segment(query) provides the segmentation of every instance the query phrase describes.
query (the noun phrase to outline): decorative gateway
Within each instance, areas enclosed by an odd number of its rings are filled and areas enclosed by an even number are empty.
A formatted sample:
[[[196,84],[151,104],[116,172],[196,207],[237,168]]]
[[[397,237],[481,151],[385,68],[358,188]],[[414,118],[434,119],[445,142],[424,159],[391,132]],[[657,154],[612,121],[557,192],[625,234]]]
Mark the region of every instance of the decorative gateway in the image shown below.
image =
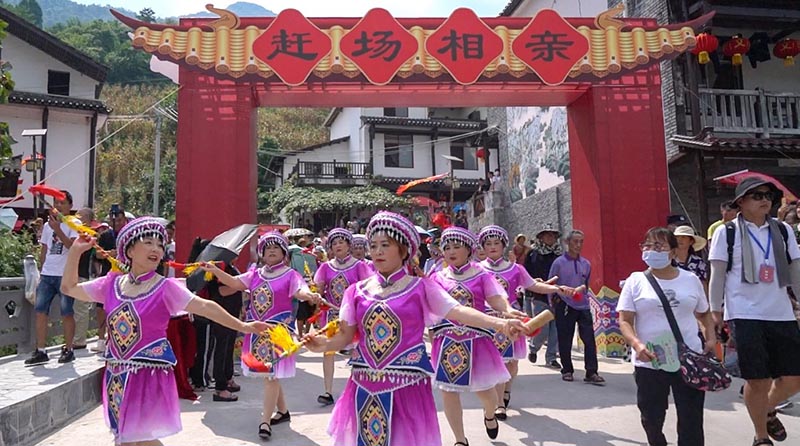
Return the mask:
[[[432,81],[446,73],[461,85],[473,84],[482,77],[501,81],[509,79],[538,79],[548,85],[557,85],[567,81],[587,81],[637,69],[657,59],[693,48],[696,43],[694,28],[710,19],[710,14],[688,23],[652,28],[631,25],[613,18],[621,9],[613,9],[599,15],[596,19],[578,18],[565,19],[553,10],[543,9],[532,18],[480,18],[470,9],[458,8],[446,19],[396,19],[385,9],[373,8],[362,19],[308,19],[295,9],[285,9],[275,18],[241,19],[231,12],[208,5],[208,9],[222,17],[210,23],[198,21],[199,26],[149,24],[112,11],[117,18],[133,29],[133,45],[164,60],[179,61],[220,78],[277,78],[284,84],[295,86],[316,80],[351,82],[361,76],[369,83],[383,86],[397,77],[409,82]]]

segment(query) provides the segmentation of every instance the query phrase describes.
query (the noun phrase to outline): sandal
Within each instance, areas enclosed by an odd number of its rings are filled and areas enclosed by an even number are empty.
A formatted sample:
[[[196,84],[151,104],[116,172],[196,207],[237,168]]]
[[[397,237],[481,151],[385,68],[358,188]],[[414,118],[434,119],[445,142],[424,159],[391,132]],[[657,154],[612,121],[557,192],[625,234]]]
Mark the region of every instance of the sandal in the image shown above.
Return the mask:
[[[774,446],[773,442],[768,438],[765,438],[761,439],[754,439],[752,446]]]
[[[218,393],[214,393],[212,399],[216,402],[233,402],[238,401],[238,397],[235,395],[233,395],[226,397]]]
[[[334,404],[334,399],[332,395],[328,392],[326,392],[325,394],[319,395],[317,399],[318,403],[323,405],[326,406],[333,404]]]
[[[574,380],[574,378],[573,373],[563,373],[562,376],[562,380],[568,382],[573,382]]]
[[[507,418],[507,412],[505,407],[503,406],[498,406],[495,411],[495,417],[499,420],[506,420]]]
[[[270,425],[272,426],[286,422],[288,422],[291,420],[291,416],[288,410],[287,411],[282,413],[283,412],[277,411],[273,416],[270,421]]]
[[[583,381],[587,383],[599,386],[604,386],[606,382],[604,378],[599,375],[599,374],[596,373],[585,377]]]
[[[267,422],[263,422],[259,424],[258,431],[258,435],[261,439],[268,440],[271,438],[271,428],[269,423]]]
[[[504,406],[506,409],[509,405],[511,397],[511,392],[509,391],[504,391],[503,400]]]
[[[460,442],[460,441],[455,443],[454,446],[469,446],[468,440],[463,441],[465,442]]]
[[[499,423],[496,417],[488,418],[484,418],[484,423],[487,434],[489,438],[493,440],[497,438],[499,430]],[[489,423],[494,421],[496,423],[496,427],[492,428],[489,427]]]
[[[777,411],[773,411],[768,413],[767,424],[767,431],[770,437],[774,440],[780,442],[784,441],[787,437],[787,433],[783,424],[777,417]]]
[[[231,380],[228,384],[227,387],[227,389],[228,391],[233,393],[238,392],[241,390],[241,386]]]

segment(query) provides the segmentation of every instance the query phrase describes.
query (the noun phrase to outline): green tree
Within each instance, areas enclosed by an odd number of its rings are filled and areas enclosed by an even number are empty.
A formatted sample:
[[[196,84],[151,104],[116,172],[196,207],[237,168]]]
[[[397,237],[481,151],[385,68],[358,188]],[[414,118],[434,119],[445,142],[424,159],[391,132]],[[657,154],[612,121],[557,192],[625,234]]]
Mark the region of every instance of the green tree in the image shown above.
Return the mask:
[[[43,12],[37,0],[21,0],[15,7],[11,8],[13,12],[30,22],[41,28],[43,25]]]
[[[144,8],[137,14],[137,18],[142,21],[148,23],[155,23],[157,19],[154,11],[150,8]]]
[[[0,104],[6,104],[9,96],[14,87],[14,82],[9,71],[12,66],[6,61],[0,59]],[[9,125],[5,122],[0,122],[0,161],[11,156],[12,152],[11,145],[13,141],[9,132]],[[7,23],[0,20],[0,43],[6,36],[6,31]],[[0,48],[3,46],[0,44]]]

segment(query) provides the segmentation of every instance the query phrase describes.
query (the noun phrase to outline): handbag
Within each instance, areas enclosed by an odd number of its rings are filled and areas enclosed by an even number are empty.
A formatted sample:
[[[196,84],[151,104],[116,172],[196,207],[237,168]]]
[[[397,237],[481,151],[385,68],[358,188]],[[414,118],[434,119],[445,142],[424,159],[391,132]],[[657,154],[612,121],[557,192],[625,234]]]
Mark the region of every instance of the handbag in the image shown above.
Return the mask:
[[[727,389],[731,384],[732,378],[721,363],[711,356],[698,353],[690,349],[685,343],[668,300],[663,291],[649,269],[644,274],[660,299],[672,332],[677,342],[681,377],[688,386],[703,391],[717,391]]]

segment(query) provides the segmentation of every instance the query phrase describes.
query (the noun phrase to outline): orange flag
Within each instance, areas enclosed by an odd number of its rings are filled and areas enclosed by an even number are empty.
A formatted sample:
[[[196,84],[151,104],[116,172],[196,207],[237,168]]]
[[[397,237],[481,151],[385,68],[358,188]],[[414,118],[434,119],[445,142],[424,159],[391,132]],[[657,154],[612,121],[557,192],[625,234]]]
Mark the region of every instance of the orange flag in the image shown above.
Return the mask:
[[[414,180],[398,187],[396,194],[399,196],[403,194],[406,190],[417,185],[445,178],[450,174],[448,172],[443,174],[435,175],[430,177]]]

